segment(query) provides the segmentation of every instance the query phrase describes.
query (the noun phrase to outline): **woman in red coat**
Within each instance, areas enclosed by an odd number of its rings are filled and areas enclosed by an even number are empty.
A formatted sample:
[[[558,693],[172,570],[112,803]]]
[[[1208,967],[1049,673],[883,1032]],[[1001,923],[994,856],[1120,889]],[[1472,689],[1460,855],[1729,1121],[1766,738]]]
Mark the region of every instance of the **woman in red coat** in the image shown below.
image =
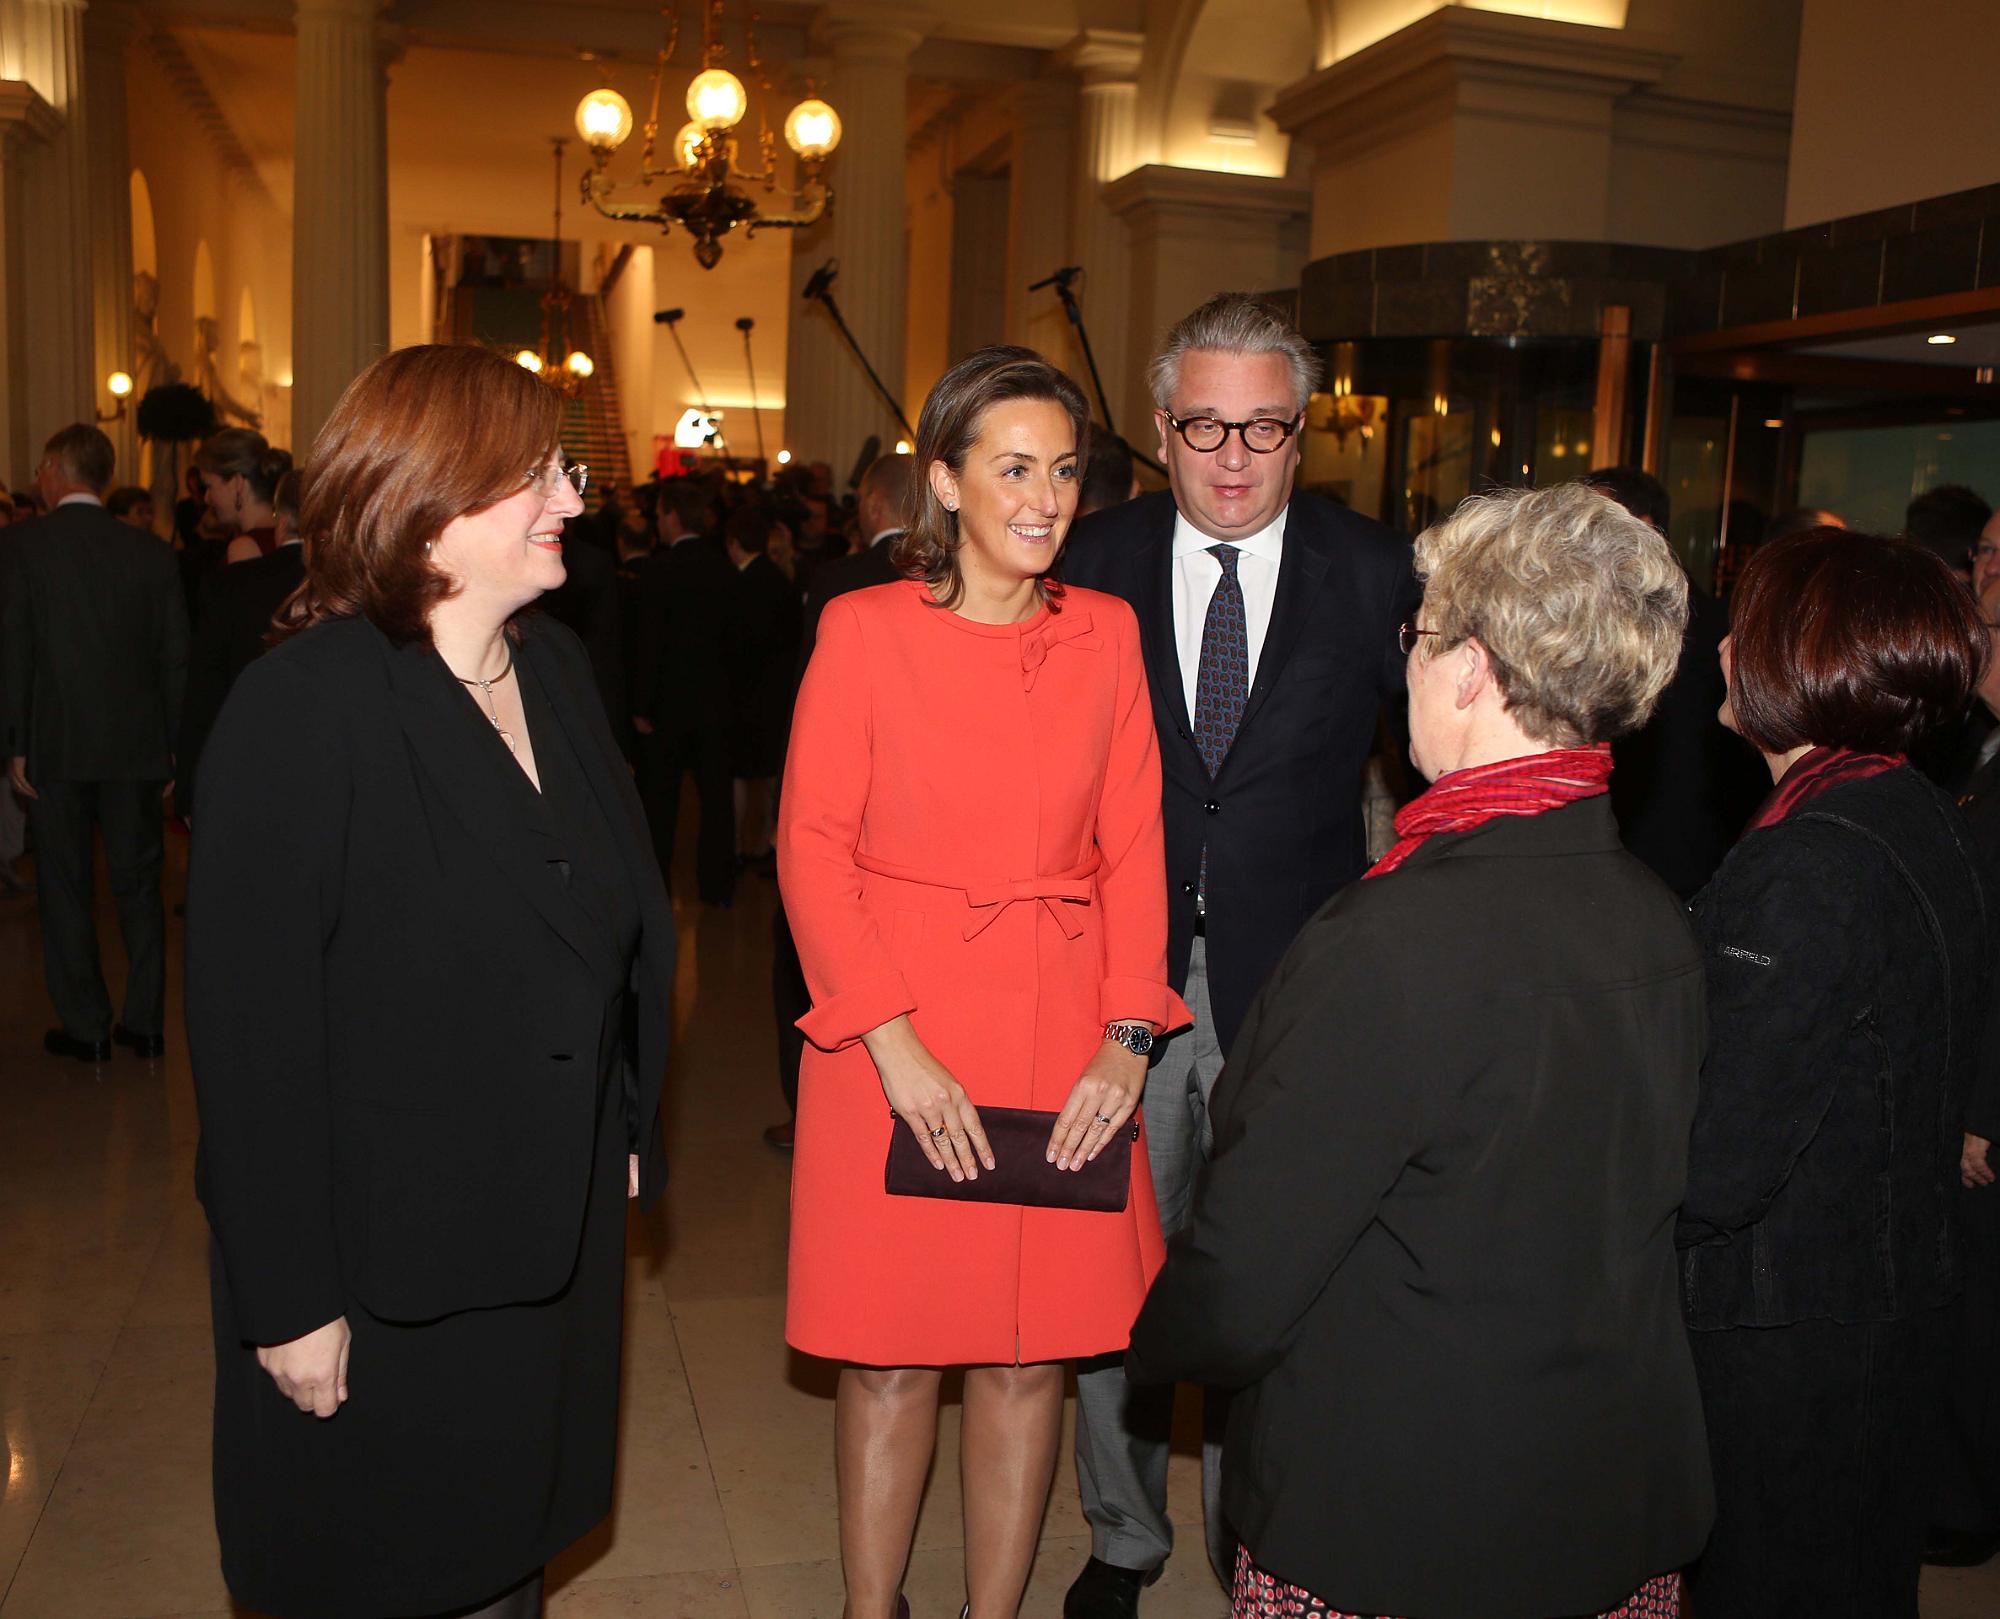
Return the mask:
[[[994,1105],[1059,1113],[1044,1156],[1079,1170],[1134,1123],[1152,1034],[1187,1020],[1165,977],[1165,888],[1158,757],[1135,617],[1121,600],[1047,580],[1075,511],[1086,411],[1076,386],[1028,349],[990,348],[955,366],[928,397],[918,429],[918,503],[899,557],[912,577],[838,598],[827,607],[797,705],[782,798],[779,853],[784,898],[811,991],[794,1171],[787,1340],[802,1351],[844,1362],[837,1403],[837,1451],[848,1619],[892,1619],[932,1451],[941,1367],[964,1366],[963,1465],[969,1610],[975,1619],[1011,1617],[1021,1601],[1055,1462],[1065,1359],[1121,1349],[1164,1248],[1140,1132],[1126,1207],[1118,1214],[888,1195],[883,1170],[893,1131],[910,1129],[939,1177],[974,1179],[997,1164],[978,1111]]]

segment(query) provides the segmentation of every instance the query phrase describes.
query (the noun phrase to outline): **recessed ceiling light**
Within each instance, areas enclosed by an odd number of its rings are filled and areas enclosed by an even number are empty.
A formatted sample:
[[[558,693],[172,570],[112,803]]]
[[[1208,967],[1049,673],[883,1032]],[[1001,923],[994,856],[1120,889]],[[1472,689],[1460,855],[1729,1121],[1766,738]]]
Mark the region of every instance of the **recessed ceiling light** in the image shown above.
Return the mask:
[[[1765,419],[1763,424],[1766,429],[1781,429],[1784,424],[1782,418],[1774,417]]]
[[[1927,342],[1934,346],[1945,346],[1955,344],[1957,340],[1954,334],[1944,333],[1937,333],[1929,336]]]

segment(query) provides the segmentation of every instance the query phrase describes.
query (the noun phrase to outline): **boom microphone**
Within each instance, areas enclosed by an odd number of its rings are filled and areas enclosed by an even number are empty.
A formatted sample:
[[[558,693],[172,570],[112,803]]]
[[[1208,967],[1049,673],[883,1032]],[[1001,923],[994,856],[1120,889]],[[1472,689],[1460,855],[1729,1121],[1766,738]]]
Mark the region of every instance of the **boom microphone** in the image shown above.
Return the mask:
[[[1079,264],[1058,269],[1049,276],[1030,285],[1026,290],[1033,292],[1052,286],[1065,286],[1083,270]]]
[[[838,274],[838,259],[829,259],[812,274],[803,291],[803,297],[810,302],[824,297],[830,290]]]
[[[661,310],[652,315],[654,323],[672,325],[680,321],[685,315],[684,308],[677,307],[669,309]]]

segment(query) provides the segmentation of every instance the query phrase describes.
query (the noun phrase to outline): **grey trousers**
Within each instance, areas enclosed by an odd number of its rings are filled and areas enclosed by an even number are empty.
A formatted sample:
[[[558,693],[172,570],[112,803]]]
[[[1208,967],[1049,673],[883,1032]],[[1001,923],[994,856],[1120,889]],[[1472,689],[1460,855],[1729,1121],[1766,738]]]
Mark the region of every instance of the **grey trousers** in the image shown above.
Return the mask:
[[[1138,1388],[1127,1381],[1121,1354],[1079,1364],[1076,1463],[1083,1511],[1091,1526],[1093,1556],[1126,1569],[1149,1570],[1163,1564],[1172,1549],[1173,1533],[1166,1509],[1174,1388]],[[1143,1101],[1150,1166],[1163,1227],[1169,1238],[1187,1224],[1196,1172],[1213,1143],[1207,1102],[1223,1066],[1207,992],[1205,940],[1194,939],[1184,999],[1194,1015],[1193,1027],[1173,1037],[1148,1078]],[[1226,1408],[1225,1395],[1203,1390],[1202,1498],[1209,1561],[1226,1589],[1232,1580],[1237,1542],[1223,1521],[1219,1503],[1221,1446]]]
[[[94,913],[95,832],[102,832],[111,891],[129,965],[119,1022],[141,1035],[160,1035],[165,1029],[165,913],[161,886],[164,861],[162,782],[96,782],[35,782],[40,796],[28,806],[37,848],[38,899],[47,987],[63,1029],[73,1037],[97,1043],[110,1038],[114,1012],[102,971]]]

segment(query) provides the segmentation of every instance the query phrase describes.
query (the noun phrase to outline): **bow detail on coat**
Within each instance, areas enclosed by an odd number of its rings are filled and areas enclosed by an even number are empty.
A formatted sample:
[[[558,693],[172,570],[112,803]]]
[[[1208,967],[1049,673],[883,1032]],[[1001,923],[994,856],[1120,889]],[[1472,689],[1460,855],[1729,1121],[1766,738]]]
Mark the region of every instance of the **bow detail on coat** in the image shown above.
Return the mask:
[[[1088,877],[1076,878],[1066,874],[1060,876],[971,885],[964,890],[967,906],[980,913],[966,928],[964,936],[967,940],[977,937],[1013,904],[1040,901],[1068,939],[1081,937],[1082,925],[1068,907],[1090,905],[1095,897],[1093,884]]]
[[[1082,649],[1095,650],[1101,646],[1101,641],[1092,631],[1090,614],[1073,610],[1057,615],[1052,615],[1042,626],[1022,637],[1021,650],[1024,690],[1032,690],[1038,672],[1056,646],[1066,644]]]

